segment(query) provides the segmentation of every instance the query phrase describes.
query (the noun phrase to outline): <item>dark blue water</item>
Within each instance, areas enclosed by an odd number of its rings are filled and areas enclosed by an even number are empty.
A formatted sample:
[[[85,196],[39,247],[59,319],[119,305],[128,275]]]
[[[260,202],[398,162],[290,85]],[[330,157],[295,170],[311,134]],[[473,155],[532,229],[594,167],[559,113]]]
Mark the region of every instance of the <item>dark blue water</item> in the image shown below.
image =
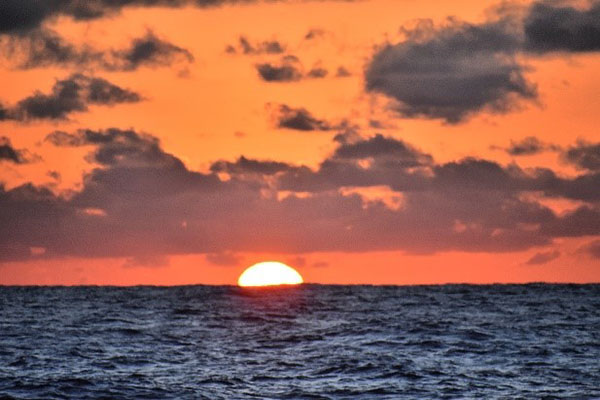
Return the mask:
[[[196,286],[166,288],[150,287],[124,288],[94,287],[56,288],[0,287],[0,398],[46,399],[55,398],[195,398],[218,399],[264,398],[281,399],[516,398],[600,398],[600,285],[536,285],[383,287],[306,285],[299,287],[256,289]]]

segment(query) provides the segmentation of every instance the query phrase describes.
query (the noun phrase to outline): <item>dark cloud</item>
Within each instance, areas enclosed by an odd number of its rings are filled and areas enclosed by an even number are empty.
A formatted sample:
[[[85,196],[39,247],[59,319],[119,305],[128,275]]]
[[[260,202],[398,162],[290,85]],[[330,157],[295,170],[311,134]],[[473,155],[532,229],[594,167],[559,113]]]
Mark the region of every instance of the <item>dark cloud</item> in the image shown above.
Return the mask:
[[[314,29],[311,29],[305,34],[304,39],[307,40],[311,40],[319,38],[324,36],[325,35],[325,31],[322,29],[316,28],[312,28]]]
[[[406,30],[407,40],[394,45],[387,45],[377,51],[366,71],[366,90],[383,93],[398,101],[397,111],[407,117],[440,118],[449,123],[457,123],[476,113],[484,110],[501,113],[514,108],[518,100],[531,100],[537,96],[535,86],[525,80],[524,69],[513,56],[519,43],[512,33],[510,24],[501,22],[478,25],[465,23],[453,20],[438,28],[427,22],[422,22],[415,30]]]
[[[300,80],[302,78],[302,74],[299,68],[291,62],[284,62],[280,64],[265,63],[256,65],[256,68],[259,75],[264,81],[271,82],[287,82]]]
[[[15,64],[18,68],[25,69],[43,67],[54,65],[64,67],[73,65],[77,66],[90,65],[101,62],[104,56],[102,52],[97,51],[88,46],[78,47],[68,42],[51,29],[36,29],[29,32],[25,35],[21,35],[10,37],[2,41],[2,51],[5,57]]]
[[[281,176],[279,184],[283,190],[289,190],[301,192],[317,192],[335,190],[341,187],[365,187],[383,185],[391,186],[396,190],[419,190],[431,184],[430,168],[434,160],[430,155],[423,153],[402,141],[379,134],[369,138],[356,140],[343,136],[337,138],[339,145],[332,155],[321,163],[317,172],[305,167],[299,167],[291,169]]]
[[[205,257],[208,262],[215,265],[222,266],[235,266],[240,264],[243,259],[241,256],[229,251],[222,251],[224,252],[212,253],[206,254]]]
[[[0,102],[0,121],[5,120],[9,118],[9,112]]]
[[[112,51],[113,61],[106,63],[106,69],[132,71],[137,69],[141,66],[148,66],[153,67],[170,65],[179,60],[190,62],[194,62],[194,57],[188,50],[175,45],[156,36],[152,31],[148,31],[144,37],[134,39],[128,49]]]
[[[326,121],[316,118],[307,110],[303,108],[293,108],[283,104],[279,106],[275,115],[277,127],[295,130],[306,131],[315,131],[313,130],[328,131],[334,127]]]
[[[336,72],[336,77],[347,77],[351,76],[351,72],[349,70],[342,66],[339,66]]]
[[[524,171],[513,165],[503,166],[487,160],[469,159],[439,164],[430,156],[400,140],[380,135],[364,138],[348,135],[337,139],[337,148],[315,169],[267,160],[261,161],[243,157],[234,162],[218,161],[205,173],[191,171],[180,159],[164,151],[156,137],[130,130],[110,129],[104,131],[82,130],[73,133],[53,132],[46,140],[61,146],[90,146],[88,159],[98,166],[85,175],[81,189],[63,197],[47,189],[29,184],[9,189],[0,186],[0,252],[3,261],[29,259],[34,248],[38,258],[73,256],[139,258],[149,254],[154,256],[198,253],[209,254],[215,261],[229,253],[276,251],[299,255],[304,252],[398,250],[416,253],[427,253],[450,250],[499,252],[523,250],[550,245],[556,237],[600,236],[600,212],[597,199],[560,216],[537,201],[527,200],[521,194],[545,192],[557,197],[568,180],[543,171]],[[402,199],[400,207],[391,207],[378,197],[367,199],[360,193],[361,187],[377,191],[382,187]],[[597,192],[600,184],[591,188]]]
[[[600,208],[586,205],[565,214],[559,218],[548,222],[541,227],[545,234],[556,237],[574,237],[600,235]]]
[[[67,118],[70,113],[87,111],[89,105],[101,105],[110,106],[122,103],[138,102],[143,100],[139,94],[111,83],[105,79],[79,74],[74,74],[65,79],[56,81],[49,95],[37,92],[30,96],[23,99],[4,113],[4,119],[26,121],[40,119],[51,119],[58,120]]]
[[[23,151],[15,148],[12,145],[9,138],[5,137],[0,137],[0,161],[6,161],[11,162],[17,164],[22,164],[27,162],[27,159]]]
[[[540,175],[540,186],[548,195],[556,197],[563,197],[575,200],[591,202],[600,201],[600,191],[596,188],[600,187],[600,172],[583,174],[571,179],[557,177],[556,175],[552,176],[549,172]]]
[[[390,137],[386,137],[380,134],[377,134],[367,139],[343,144],[335,150],[333,157],[341,159],[354,159],[377,158],[379,159],[387,157],[391,157],[396,161],[395,165],[400,165],[404,167],[413,167],[431,164],[433,159],[430,155],[423,154],[411,146],[404,142]]]
[[[78,20],[91,20],[113,15],[128,7],[182,7],[186,6],[209,7],[215,7],[227,4],[248,3],[252,0],[117,0],[96,0],[92,1],[80,0],[2,0],[0,4],[0,33],[20,33],[40,27],[46,20],[60,16],[68,16]]]
[[[506,150],[507,153],[514,156],[525,156],[538,154],[545,151],[550,150],[558,150],[557,146],[549,145],[545,144],[536,137],[530,136],[523,139],[517,142],[511,141],[510,146]]]
[[[588,8],[581,9],[570,6],[569,3],[545,2],[533,3],[524,21],[525,43],[525,48],[529,51],[540,53],[559,51],[570,52],[591,52],[600,50],[600,1],[592,1]]]
[[[249,39],[244,36],[239,36],[238,43],[237,47],[229,44],[226,48],[226,52],[231,53],[235,53],[239,52],[242,54],[250,55],[271,54],[282,54],[285,50],[286,46],[276,40],[269,40],[255,43],[251,43]]]
[[[13,32],[20,32],[40,26],[45,19],[57,14],[62,6],[64,2],[49,0],[51,1],[17,0],[8,0],[0,2],[0,33]]]
[[[217,7],[227,5],[255,3],[259,0],[95,0],[91,1],[85,0],[1,0],[0,5],[0,33],[21,34],[30,30],[38,28],[46,21],[61,16],[67,16],[80,21],[97,19],[119,14],[124,8],[159,7],[181,8],[188,6],[195,6],[200,8]]]
[[[103,51],[95,49],[87,45],[79,47],[69,43],[55,32],[49,29],[37,29],[29,32],[25,35],[14,36],[4,40],[1,45],[5,56],[19,68],[24,69],[43,67],[51,65],[63,67],[78,66],[76,67],[97,68],[112,71],[133,71],[143,66],[155,67],[166,66],[179,62],[193,62],[194,58],[189,51],[160,38],[150,30],[142,37],[133,39],[129,47],[123,49]]]
[[[53,180],[57,181],[61,181],[61,175],[58,171],[52,170],[50,171],[48,171],[46,175],[53,179]]]
[[[600,240],[596,240],[591,242],[590,242],[580,248],[580,252],[581,252],[590,256],[597,259],[600,259]]]
[[[218,161],[212,164],[210,168],[211,171],[217,173],[222,173],[221,172],[234,175],[256,174],[263,175],[272,175],[289,170],[292,168],[289,164],[275,161],[263,161],[248,159],[242,155],[236,162]]]
[[[321,67],[316,67],[312,69],[307,73],[307,77],[314,78],[323,78],[327,76],[328,75],[328,71],[325,69]]]
[[[587,170],[600,172],[600,143],[589,143],[581,141],[574,146],[567,149],[562,156],[565,161],[574,165],[578,168]]]
[[[295,55],[287,55],[282,57],[279,63],[263,63],[255,65],[260,77],[265,81],[270,82],[285,82],[298,81],[302,79],[318,79],[325,78],[328,74],[328,70],[319,66],[314,67],[305,73],[301,62]]]
[[[545,264],[558,258],[562,255],[558,250],[552,250],[550,251],[537,253],[524,263],[527,265],[540,265]]]
[[[382,93],[397,101],[395,108],[403,117],[441,119],[448,123],[458,123],[477,113],[484,112],[504,113],[519,107],[522,102],[535,100],[537,96],[536,84],[527,81],[525,74],[527,67],[516,58],[524,54],[531,56],[553,52],[588,52],[600,50],[600,2],[595,1],[586,9],[571,7],[572,2],[537,1],[520,13],[499,12],[490,20],[476,25],[451,18],[445,25],[437,27],[430,21],[422,21],[415,29],[403,29],[407,39],[397,44],[386,44],[376,51],[365,73],[366,90]]]

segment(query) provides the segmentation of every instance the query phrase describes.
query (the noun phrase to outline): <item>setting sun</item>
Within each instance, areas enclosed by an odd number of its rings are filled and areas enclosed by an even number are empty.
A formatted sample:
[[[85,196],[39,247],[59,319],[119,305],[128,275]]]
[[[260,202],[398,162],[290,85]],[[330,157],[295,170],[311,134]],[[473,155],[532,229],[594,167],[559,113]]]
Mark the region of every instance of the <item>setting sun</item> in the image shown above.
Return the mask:
[[[243,287],[262,286],[285,285],[294,285],[303,283],[303,278],[296,270],[280,262],[260,262],[246,269],[240,276],[238,280],[238,285]]]

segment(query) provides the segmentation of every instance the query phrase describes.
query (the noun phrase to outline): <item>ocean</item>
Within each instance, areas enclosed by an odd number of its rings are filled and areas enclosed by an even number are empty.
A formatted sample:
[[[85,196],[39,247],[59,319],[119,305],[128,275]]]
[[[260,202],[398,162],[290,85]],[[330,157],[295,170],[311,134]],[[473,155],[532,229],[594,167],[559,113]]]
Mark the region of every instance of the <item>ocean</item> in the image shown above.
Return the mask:
[[[138,287],[0,287],[0,399],[423,399],[564,399],[600,398],[600,285],[558,285],[540,284],[512,285],[374,286],[335,286],[306,284],[294,287],[252,289],[229,286]]]

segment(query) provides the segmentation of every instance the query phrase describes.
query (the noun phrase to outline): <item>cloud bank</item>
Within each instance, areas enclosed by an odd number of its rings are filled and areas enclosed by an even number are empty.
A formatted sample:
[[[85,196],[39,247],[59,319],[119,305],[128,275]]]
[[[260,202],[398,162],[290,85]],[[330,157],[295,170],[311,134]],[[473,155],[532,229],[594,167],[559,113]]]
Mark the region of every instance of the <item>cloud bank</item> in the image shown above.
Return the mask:
[[[212,262],[221,263],[234,260],[224,255],[247,251],[289,252],[401,250],[416,253],[429,253],[448,250],[502,252],[550,245],[557,237],[600,236],[600,183],[598,172],[587,171],[575,178],[561,178],[548,169],[523,170],[513,165],[503,166],[491,161],[472,158],[437,164],[432,156],[400,140],[380,135],[363,138],[337,138],[337,148],[316,169],[270,160],[254,160],[242,157],[235,161],[217,160],[206,173],[192,171],[177,157],[164,151],[156,137],[134,131],[113,128],[104,131],[82,130],[73,133],[57,131],[46,138],[56,146],[91,146],[90,160],[99,166],[85,176],[83,188],[65,198],[45,188],[28,184],[11,189],[0,188],[0,252],[4,261],[69,256],[96,257],[135,257],[198,253],[210,254]],[[544,197],[580,200],[585,202],[571,211],[559,214],[524,195],[534,192]],[[367,199],[361,195],[361,188],[386,187],[401,199],[399,207],[389,207],[383,198]],[[44,254],[30,250],[45,248]]]

